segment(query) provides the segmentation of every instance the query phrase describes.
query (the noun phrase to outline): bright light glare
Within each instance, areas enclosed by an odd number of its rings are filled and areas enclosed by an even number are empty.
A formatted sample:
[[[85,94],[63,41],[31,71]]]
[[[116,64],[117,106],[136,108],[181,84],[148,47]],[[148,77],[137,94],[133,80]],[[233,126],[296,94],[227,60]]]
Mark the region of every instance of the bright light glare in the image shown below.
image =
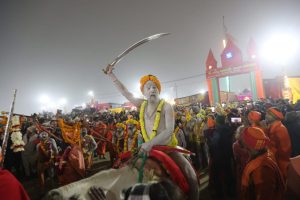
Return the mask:
[[[228,52],[227,54],[226,52],[226,58],[229,59],[233,57],[232,52]]]
[[[61,105],[65,105],[67,102],[68,101],[64,98],[61,98],[59,101],[60,106]]]
[[[42,106],[41,109],[42,111],[46,111],[47,110],[46,106]]]
[[[49,95],[41,95],[39,98],[40,103],[46,104],[49,103],[50,99],[48,96]]]
[[[89,91],[88,94],[89,96],[94,97],[94,92],[93,91]]]
[[[58,107],[54,102],[51,102],[48,104],[49,108],[54,109]]]
[[[167,99],[169,100],[165,100],[172,105],[175,105],[176,103],[174,99]]]
[[[142,96],[138,93],[133,93],[134,98],[140,98]]]
[[[206,91],[203,89],[201,89],[200,92],[201,94],[205,94]]]
[[[136,83],[136,88],[139,92],[140,90],[141,84],[139,83],[137,85]]]
[[[167,93],[163,93],[162,95],[161,93],[161,98],[167,100],[165,99],[170,99],[169,95]]]
[[[280,64],[282,65],[287,64],[296,53],[299,46],[299,42],[296,36],[286,33],[282,33],[284,34],[276,34],[272,36],[267,40],[263,46],[262,52],[262,56],[276,64]]]

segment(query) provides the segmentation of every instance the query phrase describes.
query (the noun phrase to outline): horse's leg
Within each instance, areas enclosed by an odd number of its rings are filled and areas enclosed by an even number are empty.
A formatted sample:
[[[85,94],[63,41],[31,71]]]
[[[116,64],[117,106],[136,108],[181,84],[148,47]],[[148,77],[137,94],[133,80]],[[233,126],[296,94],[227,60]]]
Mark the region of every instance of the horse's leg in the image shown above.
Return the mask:
[[[176,163],[179,167],[183,173],[187,180],[189,185],[188,200],[199,200],[199,191],[197,175],[196,175],[195,171],[192,166],[188,161],[181,153],[176,152],[172,152],[168,154]]]

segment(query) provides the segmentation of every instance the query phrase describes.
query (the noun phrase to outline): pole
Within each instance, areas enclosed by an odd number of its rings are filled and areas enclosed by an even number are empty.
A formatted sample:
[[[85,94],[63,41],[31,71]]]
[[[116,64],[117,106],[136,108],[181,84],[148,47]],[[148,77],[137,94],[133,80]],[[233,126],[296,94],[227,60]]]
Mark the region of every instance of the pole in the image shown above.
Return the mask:
[[[9,131],[11,127],[11,123],[13,115],[14,108],[15,102],[17,91],[17,89],[15,89],[14,92],[13,99],[10,110],[6,126],[5,130],[4,137],[2,144],[2,156],[3,158],[0,164],[0,167],[3,168],[7,146],[7,144],[9,136]]]
[[[227,76],[227,86],[228,90],[227,97],[227,103],[229,103],[230,97],[230,76]]]

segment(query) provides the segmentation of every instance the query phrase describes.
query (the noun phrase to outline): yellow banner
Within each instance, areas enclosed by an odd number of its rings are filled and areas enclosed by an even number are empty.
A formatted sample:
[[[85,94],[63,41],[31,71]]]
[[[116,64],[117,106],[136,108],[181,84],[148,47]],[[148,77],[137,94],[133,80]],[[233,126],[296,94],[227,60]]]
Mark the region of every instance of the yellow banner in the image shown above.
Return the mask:
[[[59,126],[61,129],[63,138],[66,143],[72,144],[79,143],[80,139],[80,134],[81,129],[80,125],[81,126],[79,122],[77,122],[73,125],[69,125],[65,124],[64,120],[62,119],[58,119],[57,121]]]
[[[292,99],[293,103],[296,103],[299,99],[300,101],[300,77],[298,78],[288,78],[289,83],[289,87],[291,88],[292,95]]]
[[[125,109],[121,108],[110,108],[112,109],[108,109],[112,112],[119,113],[123,111]]]

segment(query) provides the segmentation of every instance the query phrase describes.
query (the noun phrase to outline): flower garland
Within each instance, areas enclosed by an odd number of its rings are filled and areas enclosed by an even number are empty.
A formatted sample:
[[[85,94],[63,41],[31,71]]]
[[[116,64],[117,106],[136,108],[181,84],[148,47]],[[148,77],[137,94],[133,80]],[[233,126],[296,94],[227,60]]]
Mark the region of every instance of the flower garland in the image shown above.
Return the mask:
[[[48,157],[52,157],[52,155],[49,156],[47,152],[48,149],[46,149],[46,145],[51,145],[49,140],[47,140],[43,142],[42,140],[40,143],[40,147],[42,151],[43,154]],[[49,150],[51,151],[51,149]],[[51,152],[49,153],[51,154]]]
[[[117,123],[116,126],[118,128],[122,128],[124,132],[126,129],[126,125],[122,123]],[[117,152],[119,155],[120,153],[120,140],[122,139],[118,138],[117,141],[117,146],[116,144]]]
[[[82,148],[84,155],[91,155],[93,152],[90,151],[89,146],[92,139],[90,135],[86,135],[82,140],[82,146],[83,146]]]
[[[126,125],[122,123],[117,123],[116,126],[118,129],[120,127],[124,129],[122,130],[126,130]]]
[[[146,143],[147,142],[152,139],[156,136],[158,127],[160,122],[161,115],[161,111],[163,106],[165,102],[163,99],[161,100],[160,101],[156,111],[155,119],[153,128],[150,137],[148,137],[145,127],[144,115],[146,104],[147,106],[147,101],[144,101],[141,106],[140,115],[139,114],[140,120],[141,130],[143,137]]]
[[[136,145],[138,134],[139,132],[140,131],[136,130],[132,139],[132,142],[128,151],[128,140],[129,134],[127,133],[124,140],[124,146],[123,150],[124,152],[131,151],[131,153],[134,149]]]
[[[129,151],[128,148],[128,139],[129,135],[127,130],[127,134],[125,135],[124,144],[124,150],[123,150],[124,152],[131,151],[132,151],[135,146],[139,131],[138,133],[138,131],[137,129],[134,133],[133,139],[132,139],[133,141],[131,145]],[[131,118],[130,118],[125,122],[128,126],[128,124],[132,124],[136,126],[136,127],[138,130],[139,122]]]
[[[122,139],[118,139],[117,142],[116,148],[117,150],[117,154],[120,154],[120,140]]]
[[[128,121],[127,119],[125,123],[128,124],[133,124],[137,126],[139,125],[139,122],[133,119],[128,119]]]
[[[179,126],[178,125],[174,131],[174,134],[177,135],[179,130]]]
[[[11,149],[13,149],[13,152],[18,152],[26,150],[24,148],[25,144],[23,140],[22,139],[22,135],[20,131],[20,120],[19,116],[13,116],[12,121],[12,127],[11,132],[12,130],[11,137],[10,135],[12,142]]]

